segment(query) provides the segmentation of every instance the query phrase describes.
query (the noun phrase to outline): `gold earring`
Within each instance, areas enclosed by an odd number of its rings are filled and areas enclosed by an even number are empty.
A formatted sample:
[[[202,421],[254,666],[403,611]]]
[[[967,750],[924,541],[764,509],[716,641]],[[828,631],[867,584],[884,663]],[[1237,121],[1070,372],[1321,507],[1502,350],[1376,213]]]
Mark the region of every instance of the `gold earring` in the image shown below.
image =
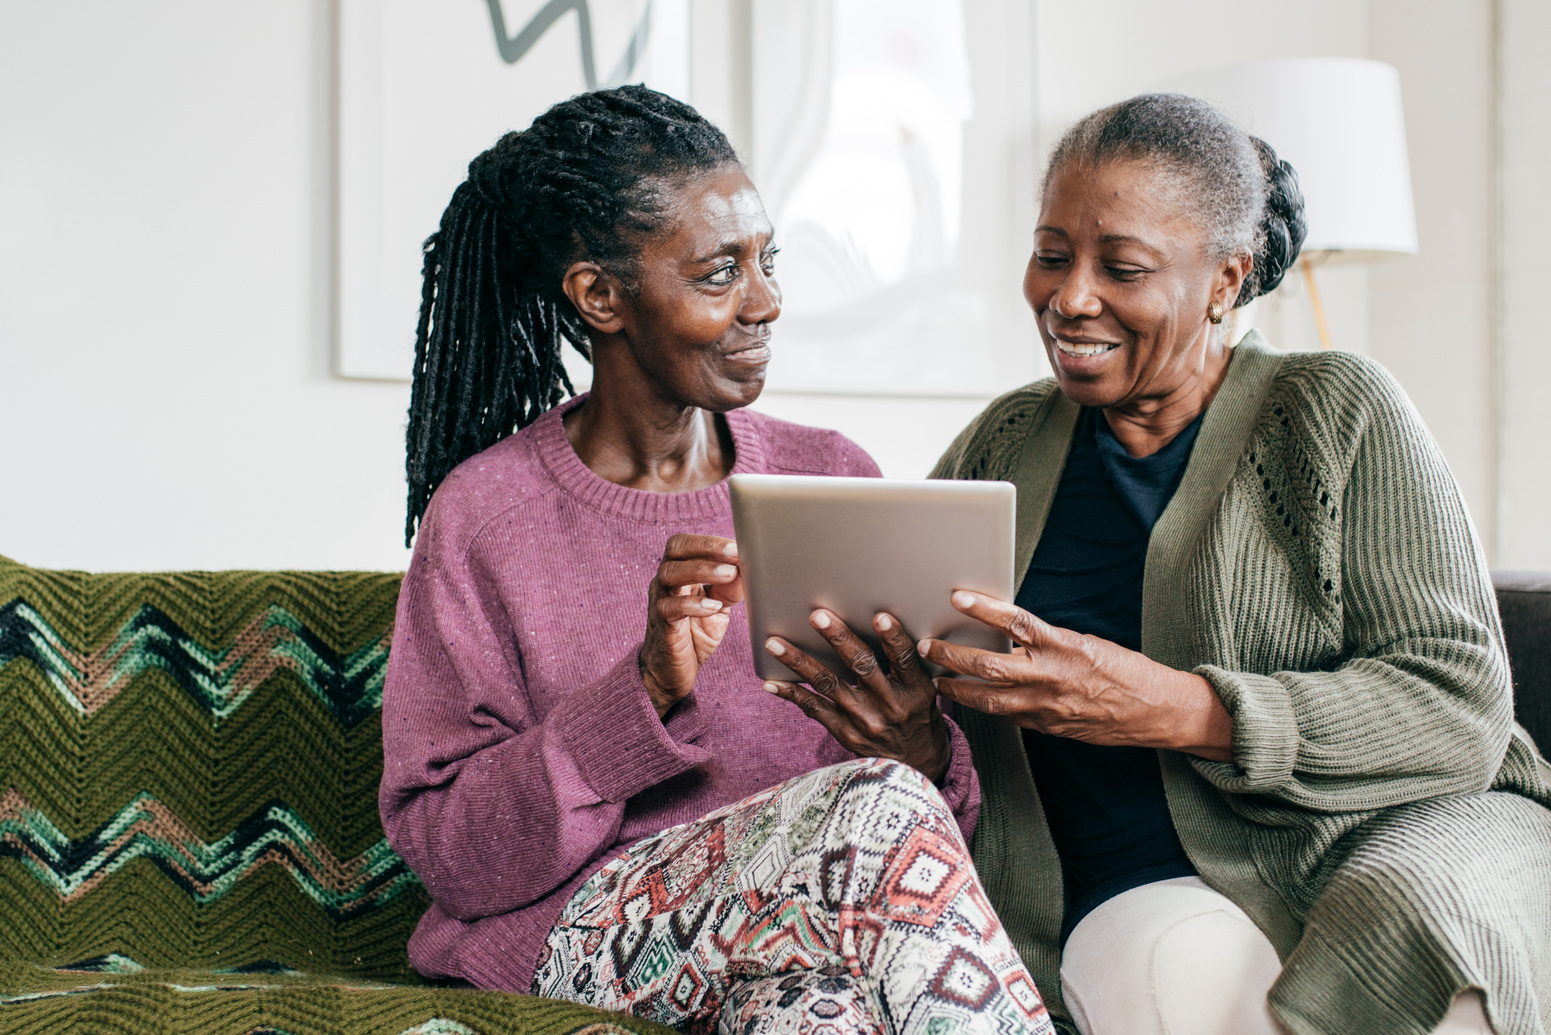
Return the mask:
[[[1222,323],[1224,315],[1224,309],[1221,303],[1213,301],[1208,308],[1208,319],[1212,324],[1217,325]]]

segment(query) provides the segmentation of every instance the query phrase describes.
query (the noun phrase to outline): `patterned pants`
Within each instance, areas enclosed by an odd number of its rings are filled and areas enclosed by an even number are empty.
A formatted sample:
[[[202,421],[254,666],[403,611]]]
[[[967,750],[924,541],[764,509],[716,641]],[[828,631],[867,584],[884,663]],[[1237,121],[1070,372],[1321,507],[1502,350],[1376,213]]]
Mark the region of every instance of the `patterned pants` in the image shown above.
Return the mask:
[[[1039,995],[986,897],[954,819],[931,781],[904,764],[868,759],[820,769],[631,846],[576,892],[549,936],[533,984],[533,993],[630,1013],[692,1032],[732,1035],[935,1035],[1054,1031]]]

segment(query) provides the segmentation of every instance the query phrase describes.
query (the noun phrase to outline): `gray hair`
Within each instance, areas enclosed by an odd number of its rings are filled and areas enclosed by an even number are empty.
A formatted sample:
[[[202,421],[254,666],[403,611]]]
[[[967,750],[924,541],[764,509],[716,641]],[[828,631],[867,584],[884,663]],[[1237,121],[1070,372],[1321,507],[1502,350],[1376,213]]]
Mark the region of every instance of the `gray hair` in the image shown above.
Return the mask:
[[[1297,257],[1307,229],[1302,195],[1293,166],[1279,159],[1270,145],[1244,132],[1211,103],[1182,94],[1156,93],[1137,96],[1092,113],[1067,130],[1051,153],[1041,188],[1046,191],[1058,171],[1074,165],[1093,167],[1116,161],[1136,161],[1157,167],[1176,177],[1179,202],[1193,208],[1196,220],[1206,231],[1214,260],[1246,252],[1253,256],[1253,266],[1235,302],[1236,307],[1276,288]]]

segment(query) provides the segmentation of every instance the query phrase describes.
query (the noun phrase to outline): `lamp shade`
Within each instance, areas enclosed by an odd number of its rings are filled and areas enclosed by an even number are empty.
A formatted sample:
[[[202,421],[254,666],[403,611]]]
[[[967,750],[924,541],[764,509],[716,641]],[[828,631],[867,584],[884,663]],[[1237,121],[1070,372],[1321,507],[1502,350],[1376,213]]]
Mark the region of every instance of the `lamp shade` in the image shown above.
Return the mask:
[[[1398,70],[1385,63],[1357,59],[1319,58],[1262,61],[1170,78],[1161,88],[1211,100],[1248,132],[1266,141],[1296,169],[1305,196],[1308,229],[1304,252],[1329,252],[1332,261],[1361,261],[1399,253],[1415,253],[1418,246]]]

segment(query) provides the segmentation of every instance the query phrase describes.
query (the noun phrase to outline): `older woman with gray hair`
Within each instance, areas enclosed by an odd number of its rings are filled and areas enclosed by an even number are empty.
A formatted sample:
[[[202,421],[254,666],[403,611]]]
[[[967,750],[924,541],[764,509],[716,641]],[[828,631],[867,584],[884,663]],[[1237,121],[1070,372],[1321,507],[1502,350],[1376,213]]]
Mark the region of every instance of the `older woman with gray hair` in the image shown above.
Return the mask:
[[[1406,395],[1377,363],[1346,353],[1278,354],[1253,331],[1233,348],[1223,315],[1277,285],[1303,238],[1302,200],[1292,168],[1206,103],[1180,95],[1150,94],[1093,113],[1068,132],[1051,155],[1025,288],[1055,375],[999,398],[965,430],[937,466],[936,477],[1006,479],[1017,483],[1019,589],[1015,605],[960,592],[954,604],[1014,639],[1011,655],[928,641],[920,653],[958,676],[939,680],[971,742],[985,797],[974,855],[989,894],[1056,1015],[1085,1034],[1547,1032],[1551,1011],[1551,769],[1513,718],[1509,672],[1485,560],[1453,477]]]

